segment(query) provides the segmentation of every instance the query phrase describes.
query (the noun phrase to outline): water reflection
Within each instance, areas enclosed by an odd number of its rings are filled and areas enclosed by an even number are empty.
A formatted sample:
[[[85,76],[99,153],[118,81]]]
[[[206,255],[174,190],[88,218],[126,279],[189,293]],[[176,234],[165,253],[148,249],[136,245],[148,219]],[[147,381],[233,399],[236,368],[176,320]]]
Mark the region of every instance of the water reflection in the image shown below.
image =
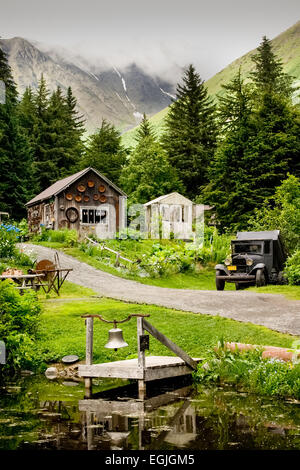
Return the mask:
[[[143,449],[147,450],[180,449],[300,449],[300,404],[294,400],[287,401],[263,398],[243,393],[238,393],[229,388],[194,389],[188,379],[181,379],[175,388],[167,381],[157,381],[148,387],[146,400],[138,400],[136,383],[111,389],[117,382],[107,380],[99,382],[97,392],[89,399],[84,399],[84,384],[74,387],[58,382],[49,383],[45,378],[31,377],[2,387],[0,394],[0,449],[60,449],[123,450]]]

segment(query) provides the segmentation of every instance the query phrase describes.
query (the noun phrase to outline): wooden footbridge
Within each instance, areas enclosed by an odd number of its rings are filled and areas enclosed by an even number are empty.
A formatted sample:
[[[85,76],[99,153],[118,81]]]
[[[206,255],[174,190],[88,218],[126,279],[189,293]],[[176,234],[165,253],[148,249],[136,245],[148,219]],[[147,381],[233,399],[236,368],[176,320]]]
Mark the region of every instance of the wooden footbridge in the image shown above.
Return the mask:
[[[167,378],[183,376],[191,373],[197,369],[197,365],[202,360],[199,358],[192,358],[177,345],[159,331],[145,319],[145,315],[134,314],[119,323],[126,321],[133,316],[137,317],[138,359],[124,360],[98,364],[93,364],[93,319],[96,317],[104,321],[101,315],[82,315],[86,320],[86,364],[78,366],[78,372],[79,376],[85,378],[86,397],[90,397],[92,393],[92,378],[109,378],[136,379],[138,383],[139,398],[144,399],[146,395],[146,382]],[[146,356],[145,352],[149,347],[149,336],[145,335],[145,331],[151,335],[178,356]]]

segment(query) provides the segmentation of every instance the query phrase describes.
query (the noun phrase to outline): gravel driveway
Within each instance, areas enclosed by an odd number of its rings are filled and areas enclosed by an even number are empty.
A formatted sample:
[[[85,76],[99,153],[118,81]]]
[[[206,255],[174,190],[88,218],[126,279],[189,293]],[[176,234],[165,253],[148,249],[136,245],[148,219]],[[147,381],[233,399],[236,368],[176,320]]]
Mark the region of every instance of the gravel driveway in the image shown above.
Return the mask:
[[[125,301],[144,304],[150,304],[192,312],[221,316],[244,322],[249,322],[267,327],[278,331],[295,335],[300,335],[300,301],[287,300],[283,295],[266,294],[244,291],[207,291],[164,288],[142,284],[115,276],[96,269],[59,251],[60,266],[73,268],[67,279],[72,282],[85,287],[89,287],[102,296],[108,297]],[[36,255],[38,260],[43,259],[54,259],[55,250],[41,246],[29,244],[22,244],[21,248],[26,252],[33,251]]]

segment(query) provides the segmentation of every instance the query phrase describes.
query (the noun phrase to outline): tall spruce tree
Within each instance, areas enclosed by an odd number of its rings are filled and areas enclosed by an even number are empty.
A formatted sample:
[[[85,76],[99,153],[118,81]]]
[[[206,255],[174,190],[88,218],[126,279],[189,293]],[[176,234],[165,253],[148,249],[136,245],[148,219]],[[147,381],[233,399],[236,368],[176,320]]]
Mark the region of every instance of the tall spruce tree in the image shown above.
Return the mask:
[[[59,86],[50,96],[46,81],[42,74],[37,91],[34,93],[29,87],[25,91],[21,101],[18,106],[19,119],[22,126],[29,139],[33,151],[36,180],[39,186],[39,190],[43,190],[58,179],[65,177],[78,169],[83,152],[84,147],[82,137],[84,131],[82,115],[81,117],[76,109],[77,103],[70,86],[65,97]]]
[[[0,164],[1,168],[0,177],[0,210],[8,211],[12,219],[19,219],[26,215],[25,204],[33,194],[34,188],[32,173],[32,155],[28,141],[19,124],[17,110],[17,91],[7,59],[6,55],[0,47],[0,81],[4,83],[5,87],[5,102],[0,103]]]
[[[140,143],[144,138],[149,137],[155,139],[155,134],[154,130],[147,117],[145,113],[144,112],[143,117],[143,118],[136,132],[135,139],[137,143]]]
[[[251,144],[256,134],[256,128],[252,113],[252,107],[251,92],[248,86],[244,86],[240,70],[228,85],[223,86],[226,92],[225,96],[220,97],[218,116],[223,129],[223,138],[220,143],[211,164],[209,171],[209,182],[203,192],[202,198],[214,207],[217,223],[222,230],[231,227],[244,227],[249,216],[249,212],[253,211],[257,204],[257,195],[259,196],[261,189],[258,181],[254,179],[254,172],[263,173],[261,167],[256,168],[257,162],[252,161]]]
[[[166,120],[165,129],[162,139],[163,146],[167,153],[170,163],[177,169],[178,174],[184,185],[186,195],[192,198],[199,193],[200,189],[207,181],[207,170],[214,153],[216,145],[217,129],[215,119],[215,106],[212,100],[208,95],[207,90],[199,75],[196,71],[193,65],[189,65],[183,76],[183,83],[177,85],[176,100],[170,107]]]
[[[210,181],[204,192],[205,200],[215,206],[218,221],[221,228],[242,229],[247,227],[248,221],[254,211],[262,205],[264,200],[274,195],[275,189],[286,176],[289,171],[297,175],[299,171],[300,142],[299,113],[292,104],[291,99],[290,78],[284,74],[280,63],[273,54],[269,41],[264,38],[262,43],[253,59],[257,67],[251,75],[254,82],[250,85],[244,85],[240,72],[228,85],[224,87],[227,93],[225,97],[220,98],[219,115],[223,124],[224,134],[210,169],[209,177]]]
[[[121,143],[121,136],[115,126],[103,119],[100,127],[97,132],[89,136],[87,140],[85,152],[83,159],[81,161],[81,167],[84,168],[90,166],[97,170],[110,179],[114,183],[118,184],[122,169],[126,161],[127,154]]]
[[[27,137],[30,142],[32,147],[34,146],[34,133],[36,117],[36,109],[34,99],[34,95],[33,91],[31,87],[27,87],[18,105],[18,112],[19,122]]]
[[[58,176],[61,178],[70,174],[75,170],[79,163],[83,149],[83,144],[81,137],[83,133],[82,120],[78,117],[76,109],[76,100],[72,93],[71,87],[68,88],[67,96],[64,96],[59,86],[56,91],[51,94],[47,111],[50,131],[49,137],[51,158],[56,164],[58,171]]]
[[[40,192],[45,189],[58,178],[59,170],[51,155],[51,145],[50,138],[51,130],[48,110],[49,104],[49,92],[45,78],[42,74],[38,84],[38,87],[34,97],[34,102],[36,110],[36,118],[34,124],[33,138],[34,142],[34,161],[35,173]]]
[[[73,157],[76,163],[75,165],[79,167],[80,165],[80,160],[83,154],[84,146],[82,138],[85,131],[85,120],[83,115],[78,112],[77,105],[77,100],[73,94],[71,86],[67,88],[67,94],[65,99],[66,103],[67,115],[66,127],[68,132],[68,139],[69,147],[74,157]]]
[[[254,86],[254,98],[258,133],[256,141],[256,150],[260,155],[262,159],[270,159],[278,170],[273,171],[273,177],[270,178],[269,185],[274,192],[274,185],[278,186],[282,178],[286,176],[288,171],[299,177],[300,165],[299,161],[300,139],[299,131],[300,119],[299,108],[293,105],[292,100],[292,95],[295,90],[292,85],[294,78],[284,72],[281,60],[274,53],[272,47],[271,41],[264,36],[256,54],[253,55],[252,59],[255,65],[255,69],[251,74]]]
[[[274,54],[270,40],[264,36],[261,43],[257,49],[257,53],[252,56],[252,61],[255,66],[255,70],[250,73],[252,80],[259,95],[266,93],[279,93],[281,96],[290,97],[294,91],[292,87],[293,78],[284,72],[281,60]]]

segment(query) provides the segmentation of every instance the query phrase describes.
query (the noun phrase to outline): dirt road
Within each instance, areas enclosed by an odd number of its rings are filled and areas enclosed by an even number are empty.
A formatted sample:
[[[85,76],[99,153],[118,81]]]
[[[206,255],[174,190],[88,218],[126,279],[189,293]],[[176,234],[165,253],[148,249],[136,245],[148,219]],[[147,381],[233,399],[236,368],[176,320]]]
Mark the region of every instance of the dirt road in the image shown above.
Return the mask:
[[[244,291],[207,291],[164,288],[142,284],[115,276],[96,269],[59,251],[60,266],[73,268],[68,277],[68,280],[82,286],[91,288],[100,295],[125,301],[144,304],[150,304],[203,314],[218,315],[244,322],[249,322],[267,327],[278,331],[295,335],[300,335],[300,301],[287,300],[283,295],[266,294]],[[55,250],[40,246],[27,244],[22,244],[22,249],[26,252],[33,251],[38,259],[53,259]]]

